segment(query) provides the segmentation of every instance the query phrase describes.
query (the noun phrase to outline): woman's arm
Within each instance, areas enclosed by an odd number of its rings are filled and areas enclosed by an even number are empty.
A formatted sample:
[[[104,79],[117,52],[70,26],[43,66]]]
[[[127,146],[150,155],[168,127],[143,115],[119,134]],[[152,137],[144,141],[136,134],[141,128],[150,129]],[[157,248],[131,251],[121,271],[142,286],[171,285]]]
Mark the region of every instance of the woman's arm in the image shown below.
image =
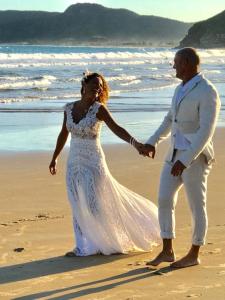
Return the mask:
[[[120,138],[129,143],[133,137],[123,128],[116,123],[112,117],[110,113],[105,106],[102,105],[99,109],[99,110],[96,116],[97,116],[97,118],[105,122],[106,124],[114,134],[115,134]],[[139,151],[140,151],[140,147],[144,146],[143,145],[135,140],[134,138],[133,140],[133,144],[135,148]]]
[[[67,119],[66,112],[64,112],[64,118],[62,128],[58,136],[56,145],[55,150],[53,154],[52,160],[49,166],[50,173],[53,175],[56,174],[56,170],[57,158],[58,157],[66,142],[68,137],[69,133],[66,126],[66,121]]]

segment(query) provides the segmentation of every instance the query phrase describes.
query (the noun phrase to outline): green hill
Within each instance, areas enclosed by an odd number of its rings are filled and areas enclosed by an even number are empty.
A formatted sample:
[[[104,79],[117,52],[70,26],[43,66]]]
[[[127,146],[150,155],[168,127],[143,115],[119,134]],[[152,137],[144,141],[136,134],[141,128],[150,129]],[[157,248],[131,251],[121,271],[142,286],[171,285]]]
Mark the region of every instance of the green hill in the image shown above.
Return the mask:
[[[185,34],[192,24],[154,16],[139,15],[131,11],[124,9],[110,9],[98,4],[78,4],[72,5],[63,13],[54,13],[38,11],[0,11],[0,43],[55,43],[78,44],[86,43],[101,44],[158,44],[158,45],[167,44],[176,45]]]
[[[215,16],[204,21],[199,22],[195,24],[189,29],[188,33],[185,37],[180,43],[179,47],[191,46],[201,48],[216,48],[225,47],[225,11],[224,11],[219,14]]]

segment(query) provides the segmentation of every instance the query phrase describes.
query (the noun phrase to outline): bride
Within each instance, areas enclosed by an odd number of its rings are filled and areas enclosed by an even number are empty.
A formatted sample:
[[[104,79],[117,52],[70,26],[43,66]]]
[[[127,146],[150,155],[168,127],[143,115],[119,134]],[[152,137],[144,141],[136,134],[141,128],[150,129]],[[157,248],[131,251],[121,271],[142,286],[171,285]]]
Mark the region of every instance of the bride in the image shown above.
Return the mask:
[[[108,86],[103,76],[97,73],[89,73],[82,78],[81,100],[66,104],[64,107],[64,119],[61,131],[58,137],[55,150],[49,168],[51,174],[55,175],[57,171],[57,159],[67,140],[69,133],[71,133],[70,149],[67,161],[66,181],[68,198],[72,209],[74,231],[75,235],[76,245],[72,252],[64,254],[69,257],[76,256],[84,256],[98,254],[108,255],[118,253],[127,253],[133,251],[150,251],[151,247],[160,243],[158,222],[157,215],[157,208],[153,203],[123,186],[115,180],[108,169],[100,141],[100,133],[103,120],[109,128],[119,137],[125,141],[131,143],[138,151],[142,144],[138,142],[124,129],[115,122],[106,107],[106,102],[108,98]]]

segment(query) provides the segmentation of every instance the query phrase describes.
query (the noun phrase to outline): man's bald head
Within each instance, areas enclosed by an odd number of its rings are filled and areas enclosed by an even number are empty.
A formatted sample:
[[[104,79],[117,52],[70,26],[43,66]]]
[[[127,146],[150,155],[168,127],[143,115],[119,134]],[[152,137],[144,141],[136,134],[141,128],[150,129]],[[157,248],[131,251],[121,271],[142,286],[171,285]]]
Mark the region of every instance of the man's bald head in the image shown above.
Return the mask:
[[[200,58],[197,52],[194,48],[188,47],[181,49],[177,51],[174,59],[174,64],[173,68],[176,69],[176,77],[182,79],[184,83],[194,76],[199,72]]]
[[[181,57],[182,61],[184,61],[189,64],[193,66],[194,67],[198,67],[200,64],[200,58],[196,50],[197,49],[195,49],[191,47],[186,47],[177,51],[176,55],[179,55]]]

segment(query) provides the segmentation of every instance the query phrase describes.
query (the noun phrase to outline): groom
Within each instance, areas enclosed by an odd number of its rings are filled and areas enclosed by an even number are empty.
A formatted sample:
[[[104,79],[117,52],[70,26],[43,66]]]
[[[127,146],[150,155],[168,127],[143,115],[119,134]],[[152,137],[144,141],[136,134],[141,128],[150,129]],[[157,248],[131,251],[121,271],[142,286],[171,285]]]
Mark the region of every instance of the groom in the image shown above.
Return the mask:
[[[199,255],[200,246],[205,244],[208,221],[207,220],[206,200],[207,190],[207,178],[214,160],[214,153],[212,140],[220,107],[220,100],[217,92],[214,86],[199,72],[200,59],[195,49],[191,48],[183,48],[176,53],[173,67],[176,71],[176,77],[182,80],[175,90],[170,109],[162,123],[156,131],[140,149],[140,154],[154,158],[157,144],[167,137],[171,133],[171,139],[170,148],[167,155],[161,175],[158,201],[161,236],[163,240],[163,249],[155,259],[146,264],[156,266],[163,262],[171,262],[171,266],[175,268],[181,268],[200,264]],[[173,248],[172,241],[175,237],[175,209],[177,200],[178,192],[182,186],[184,186],[187,196],[192,216],[193,224],[192,244],[188,253],[177,262]]]

